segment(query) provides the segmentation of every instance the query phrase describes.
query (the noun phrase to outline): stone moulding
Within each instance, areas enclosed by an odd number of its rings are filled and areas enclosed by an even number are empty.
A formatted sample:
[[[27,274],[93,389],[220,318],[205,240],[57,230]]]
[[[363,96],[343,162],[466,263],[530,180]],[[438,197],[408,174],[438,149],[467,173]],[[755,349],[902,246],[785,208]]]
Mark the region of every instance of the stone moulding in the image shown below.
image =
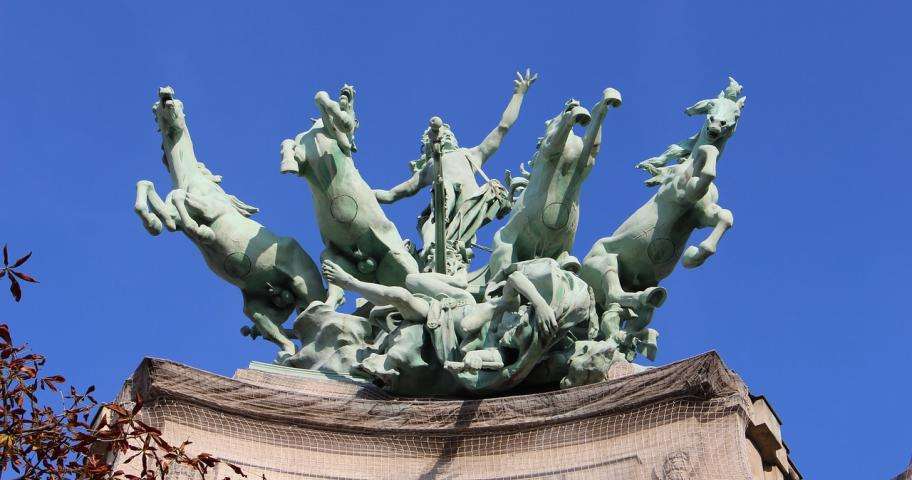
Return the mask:
[[[679,399],[708,400],[723,398],[730,399],[731,407],[750,405],[741,380],[725,366],[718,354],[713,351],[695,357],[612,381],[573,388],[532,394],[481,399],[447,400],[392,397],[388,400],[334,397],[298,390],[293,397],[262,385],[252,385],[164,359],[145,358],[132,377],[133,391],[140,394],[148,405],[161,398],[185,401],[217,410],[279,423],[337,430],[341,428],[359,431],[473,431],[517,429],[552,423],[580,420],[591,416],[615,413],[657,403]],[[454,416],[444,414],[453,411],[470,412],[474,419],[468,419],[465,413]]]
[[[119,397],[123,401],[141,395],[145,403],[142,416],[176,442],[190,437],[197,449],[241,465],[257,479],[264,472],[268,478],[549,478],[726,478],[800,478],[781,440],[777,418],[765,404],[750,396],[742,380],[713,351],[678,362],[595,384],[554,391],[481,399],[447,400],[393,397],[369,384],[292,376],[249,369],[239,370],[232,379],[167,360],[144,358]],[[754,446],[752,435],[764,421],[775,435]],[[781,475],[764,477],[764,470]]]

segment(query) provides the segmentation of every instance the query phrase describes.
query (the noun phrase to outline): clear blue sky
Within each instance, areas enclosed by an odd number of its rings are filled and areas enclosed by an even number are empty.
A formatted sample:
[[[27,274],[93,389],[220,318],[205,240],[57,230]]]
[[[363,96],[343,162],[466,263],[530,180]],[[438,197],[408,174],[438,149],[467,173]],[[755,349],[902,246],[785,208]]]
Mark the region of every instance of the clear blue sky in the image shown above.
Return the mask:
[[[624,107],[608,114],[602,152],[581,196],[582,220],[574,251],[582,255],[651,195],[633,165],[696,131],[701,121],[683,116],[683,108],[724,88],[730,73],[743,85],[748,100],[738,131],[723,155],[717,182],[723,204],[737,219],[714,257],[698,270],[679,269],[663,283],[671,293],[653,324],[661,333],[659,363],[667,363],[714,348],[757,394],[766,394],[784,421],[784,433],[800,469],[810,478],[886,478],[901,471],[912,453],[910,410],[909,232],[908,174],[910,119],[909,2],[676,2],[509,4],[498,2],[349,3],[318,2],[180,3],[3,1],[0,10],[0,242],[8,242],[14,254],[35,250],[27,270],[43,283],[27,286],[22,304],[0,300],[0,319],[50,359],[49,366],[79,385],[97,384],[101,398],[110,398],[145,355],[163,357],[227,375],[251,360],[271,360],[273,346],[238,335],[244,323],[239,292],[210,273],[193,245],[179,233],[150,238],[132,211],[136,180],[151,179],[165,193],[169,186],[150,109],[160,85],[171,84],[185,104],[199,158],[224,178],[225,189],[263,210],[256,218],[278,233],[295,236],[314,258],[322,250],[305,181],[278,174],[280,141],[308,127],[316,90],[336,91],[345,81],[358,87],[358,167],[370,185],[387,188],[404,179],[429,116],[441,113],[465,145],[476,145],[495,124],[511,93],[513,71],[528,66],[540,73],[517,123],[486,170],[494,177],[530,158],[544,122],[571,96],[591,105],[607,85],[623,92]],[[405,235],[415,238],[414,218],[429,198],[424,194],[386,209]]]

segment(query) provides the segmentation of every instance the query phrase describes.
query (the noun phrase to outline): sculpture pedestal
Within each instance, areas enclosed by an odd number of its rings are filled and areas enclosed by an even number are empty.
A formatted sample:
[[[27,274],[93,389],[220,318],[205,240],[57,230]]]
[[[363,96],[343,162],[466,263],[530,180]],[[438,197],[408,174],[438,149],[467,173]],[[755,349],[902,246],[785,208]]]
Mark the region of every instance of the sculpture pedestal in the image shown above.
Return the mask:
[[[372,385],[344,377],[331,378],[282,367],[255,365],[228,378],[165,360],[145,358],[119,397],[126,402],[137,392],[143,396],[145,420],[176,443],[190,438],[194,447],[242,467],[250,479],[264,475],[271,480],[310,478],[357,479],[447,478],[476,479],[565,478],[636,479],[801,479],[780,437],[780,422],[762,397],[752,397],[738,376],[727,369],[715,351],[633,375],[614,371],[619,378],[597,384],[550,392],[477,400],[404,399],[391,397]],[[235,477],[227,467],[221,465],[211,478]]]

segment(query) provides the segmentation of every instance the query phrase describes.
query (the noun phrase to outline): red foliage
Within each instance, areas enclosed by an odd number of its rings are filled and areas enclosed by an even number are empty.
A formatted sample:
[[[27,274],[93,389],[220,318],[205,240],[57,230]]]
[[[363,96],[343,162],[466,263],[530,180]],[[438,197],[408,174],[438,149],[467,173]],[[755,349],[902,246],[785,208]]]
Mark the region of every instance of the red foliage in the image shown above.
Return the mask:
[[[24,264],[31,257],[32,253],[30,252],[17,260],[11,265],[9,263],[9,257],[7,245],[3,246],[3,265],[0,269],[0,278],[5,276],[9,279],[10,285],[10,291],[15,301],[19,302],[21,298],[21,286],[19,280],[32,283],[38,283],[37,279],[16,269]]]
[[[93,386],[81,392],[72,386],[67,393],[60,389],[66,380],[61,375],[44,375],[41,371],[45,364],[45,356],[30,352],[25,345],[14,346],[9,328],[6,324],[0,324],[0,478],[17,478],[143,480],[162,478],[175,466],[181,465],[198,472],[201,478],[217,464],[223,463],[241,477],[247,477],[239,467],[204,453],[192,455],[187,452],[189,440],[175,446],[163,438],[161,432],[141,421],[142,399],[137,397],[131,407],[115,403],[99,404],[92,396]],[[139,465],[139,475],[113,469],[104,456],[108,453],[116,453],[127,464]],[[60,395],[59,411],[44,401],[51,395]],[[94,425],[90,424],[96,413],[100,420]]]

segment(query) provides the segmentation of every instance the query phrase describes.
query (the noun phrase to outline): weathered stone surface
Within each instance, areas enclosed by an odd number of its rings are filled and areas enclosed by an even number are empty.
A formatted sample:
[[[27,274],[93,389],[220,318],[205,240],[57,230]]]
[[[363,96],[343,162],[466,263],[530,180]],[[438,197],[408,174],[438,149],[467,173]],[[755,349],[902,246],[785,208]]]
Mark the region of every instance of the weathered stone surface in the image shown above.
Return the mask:
[[[271,366],[240,370],[231,379],[163,360],[145,359],[120,397],[128,400],[138,393],[144,398],[143,420],[162,430],[165,437],[175,441],[192,438],[194,448],[242,466],[250,478],[290,479],[295,478],[448,478],[471,479],[522,478],[691,479],[761,479],[751,472],[755,461],[760,472],[777,467],[764,462],[746,433],[750,420],[758,415],[743,383],[711,352],[683,361],[591,385],[509,397],[468,400],[425,400],[388,397],[370,384],[315,377],[301,369]],[[775,478],[801,479],[794,468]]]

